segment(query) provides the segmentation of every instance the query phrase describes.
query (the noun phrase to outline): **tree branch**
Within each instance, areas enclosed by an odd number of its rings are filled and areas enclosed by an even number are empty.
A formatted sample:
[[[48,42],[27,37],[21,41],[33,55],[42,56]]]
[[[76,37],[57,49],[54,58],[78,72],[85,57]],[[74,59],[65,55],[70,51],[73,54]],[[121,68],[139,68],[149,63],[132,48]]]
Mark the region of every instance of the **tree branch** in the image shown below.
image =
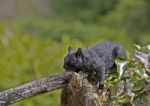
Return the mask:
[[[38,79],[40,80],[35,80],[26,84],[21,85],[17,87],[6,90],[7,91],[0,92],[0,106],[4,106],[9,105],[22,100],[26,98],[27,98],[37,95],[48,92],[54,90],[62,88],[66,86],[68,82],[72,75],[72,73],[65,73],[67,74],[62,74],[46,78]]]

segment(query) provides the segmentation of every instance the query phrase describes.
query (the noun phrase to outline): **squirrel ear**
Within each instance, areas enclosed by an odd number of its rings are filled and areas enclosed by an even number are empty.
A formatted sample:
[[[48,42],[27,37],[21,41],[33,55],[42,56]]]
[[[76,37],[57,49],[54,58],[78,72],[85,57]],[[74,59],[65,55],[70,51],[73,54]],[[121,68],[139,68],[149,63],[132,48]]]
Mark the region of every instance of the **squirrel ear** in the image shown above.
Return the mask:
[[[71,53],[73,50],[71,46],[69,46],[68,49],[68,53]]]
[[[82,55],[82,49],[80,48],[79,47],[76,53],[76,56],[79,57],[83,56]]]

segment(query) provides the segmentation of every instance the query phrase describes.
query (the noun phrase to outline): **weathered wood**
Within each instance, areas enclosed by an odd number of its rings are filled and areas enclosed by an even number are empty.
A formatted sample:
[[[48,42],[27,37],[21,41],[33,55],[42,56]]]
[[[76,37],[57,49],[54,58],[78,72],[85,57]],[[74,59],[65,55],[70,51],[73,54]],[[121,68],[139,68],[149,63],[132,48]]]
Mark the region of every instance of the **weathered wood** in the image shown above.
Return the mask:
[[[72,73],[65,73],[67,74],[62,74],[46,78],[44,78],[30,82],[26,84],[19,86],[15,88],[12,88],[8,90],[4,91],[0,93],[0,106],[4,106],[9,105],[24,99],[27,98],[37,95],[48,92],[54,90],[59,89],[65,87],[72,75]]]
[[[110,100],[111,96],[109,91],[104,89],[103,91],[98,90],[97,85],[96,87],[93,83],[93,85],[90,83],[89,82],[86,77],[88,76],[86,75],[82,73],[83,74],[74,73],[68,85],[64,88],[63,89],[61,95],[61,106],[109,106],[110,104]]]

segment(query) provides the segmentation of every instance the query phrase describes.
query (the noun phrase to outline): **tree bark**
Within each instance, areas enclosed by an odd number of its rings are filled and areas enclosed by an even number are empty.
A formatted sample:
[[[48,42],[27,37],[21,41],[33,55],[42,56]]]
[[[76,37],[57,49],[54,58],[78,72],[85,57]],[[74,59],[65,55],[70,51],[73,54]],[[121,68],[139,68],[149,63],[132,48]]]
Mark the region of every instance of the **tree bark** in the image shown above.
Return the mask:
[[[109,91],[105,89],[101,91],[102,90],[99,90],[97,86],[93,84],[93,85],[88,81],[86,77],[88,76],[83,73],[81,74],[82,73],[77,74],[79,73],[74,73],[68,85],[64,88],[63,89],[61,95],[61,106],[109,106],[111,102],[110,101],[111,96]]]
[[[37,95],[48,92],[54,90],[59,89],[65,87],[68,83],[68,82],[72,75],[72,73],[65,73],[67,74],[62,74],[46,78],[44,78],[30,82],[26,84],[19,86],[15,88],[12,88],[8,90],[4,91],[0,93],[0,106],[4,106],[9,105],[22,100],[26,98],[27,98]]]

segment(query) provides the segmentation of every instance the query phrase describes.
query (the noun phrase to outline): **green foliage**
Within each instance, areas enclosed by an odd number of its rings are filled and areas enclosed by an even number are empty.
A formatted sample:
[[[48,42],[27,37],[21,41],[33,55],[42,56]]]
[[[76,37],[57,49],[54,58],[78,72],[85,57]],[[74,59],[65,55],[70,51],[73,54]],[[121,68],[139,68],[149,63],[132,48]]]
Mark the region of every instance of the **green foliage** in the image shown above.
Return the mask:
[[[150,9],[150,4],[149,0],[75,0],[51,0],[52,2],[50,3],[54,4],[56,16],[63,17],[68,21],[69,20],[78,20],[84,23],[91,23],[98,24],[99,31],[104,31],[100,29],[102,28],[108,32],[112,31],[115,32],[121,32],[121,35],[130,38],[131,41],[135,43],[140,44],[146,44],[150,42],[150,30],[149,32],[150,26],[150,17],[149,13]],[[114,35],[116,36],[120,36],[120,34],[118,35]],[[106,36],[108,36],[107,33]]]
[[[48,76],[55,75],[61,73],[65,72],[64,71],[62,67],[63,62],[63,58],[66,53],[67,50],[66,50],[69,43],[70,41],[74,47],[79,45],[76,44],[81,44],[80,41],[70,39],[70,38],[66,36],[65,39],[63,36],[61,43],[56,42],[54,41],[50,38],[46,39],[42,39],[41,37],[29,36],[25,34],[19,35],[15,35],[12,33],[8,31],[4,32],[2,30],[0,37],[0,73],[1,71],[0,78],[0,90],[2,91],[9,88],[25,83],[32,80],[37,79]],[[47,106],[51,105],[55,106],[59,106],[59,101],[60,91],[56,91],[48,94],[43,95],[25,100],[25,101],[14,104],[14,106],[33,106],[38,105],[43,106],[41,105]]]
[[[149,11],[150,10],[149,6],[149,2],[146,0],[121,0],[116,7],[114,11],[113,11],[107,15],[105,15],[103,20],[99,20],[105,25],[108,25],[112,27],[116,27],[117,28],[127,30],[125,31],[129,32],[130,38],[133,39],[133,42],[140,43],[144,44],[145,43],[149,43],[149,39],[148,41],[144,40],[147,42],[142,43],[142,40],[145,38],[147,39],[149,35],[149,31],[150,25],[149,27],[150,22],[150,18]],[[143,35],[144,37],[142,37]]]
[[[23,34],[34,36],[39,36],[46,39],[50,37],[53,40],[58,42],[62,42],[61,41],[64,36],[68,36],[72,39],[81,41],[82,42],[88,44],[84,46],[88,46],[90,44],[94,44],[98,42],[109,41],[111,41],[119,43],[123,45],[129,50],[131,51],[133,47],[129,45],[133,45],[132,40],[127,36],[125,36],[129,33],[123,30],[117,30],[113,28],[105,26],[104,27],[99,25],[100,24],[87,23],[89,24],[81,22],[80,20],[68,21],[60,19],[55,19],[47,20],[39,19],[35,18],[37,19],[24,20],[20,20],[9,22],[11,21],[5,22],[4,23],[5,27],[11,32],[16,34],[17,33],[18,35]],[[128,43],[125,42],[128,41]]]
[[[111,87],[110,90],[112,90],[112,106],[122,106],[127,105],[144,106],[148,106],[149,103],[150,105],[150,99],[149,101],[150,95],[149,93],[150,89],[150,79],[149,72],[145,67],[138,64],[137,63],[136,61],[130,60],[124,60],[119,58],[117,59],[116,60],[117,69],[118,73],[118,76],[114,76],[116,77],[112,79],[112,76],[109,77],[107,81],[107,86]],[[136,46],[136,47],[140,48],[144,48],[137,45]],[[146,53],[150,53],[150,51]],[[148,46],[147,47],[148,49]]]
[[[116,4],[117,4],[118,0],[62,0],[64,1],[60,0],[51,0],[51,2],[53,5],[54,11],[59,14],[56,15],[67,18],[69,17],[70,18],[74,18],[79,19],[83,21],[87,21],[91,20],[92,21],[96,21],[99,16],[107,14],[114,9]]]
[[[120,80],[124,72],[125,68],[125,67],[128,63],[128,61],[126,61],[120,58],[118,58],[118,60],[117,58],[115,62],[117,66],[117,69],[119,77],[118,76],[119,80]]]

